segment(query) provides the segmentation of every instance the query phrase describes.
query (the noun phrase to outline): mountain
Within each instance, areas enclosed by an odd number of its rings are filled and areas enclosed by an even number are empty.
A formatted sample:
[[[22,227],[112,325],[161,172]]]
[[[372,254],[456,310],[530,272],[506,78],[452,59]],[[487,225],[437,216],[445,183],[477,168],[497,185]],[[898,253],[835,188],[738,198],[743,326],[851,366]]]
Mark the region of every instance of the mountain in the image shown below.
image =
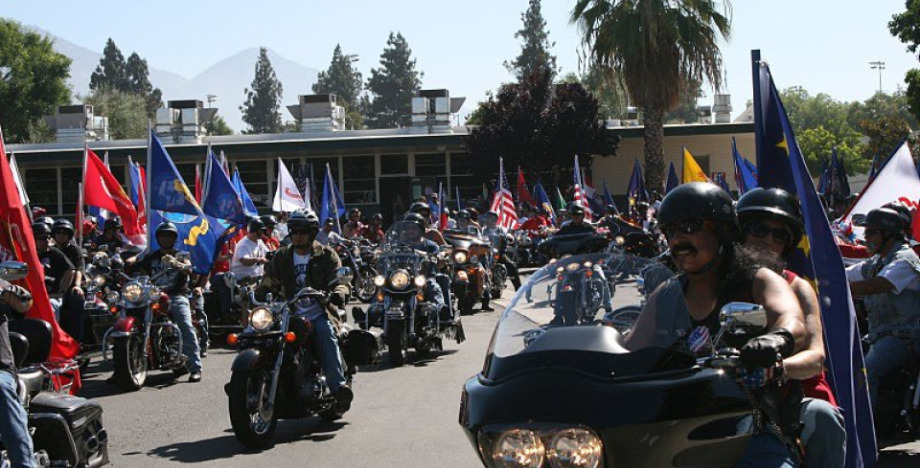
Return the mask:
[[[222,116],[236,134],[245,128],[239,108],[245,101],[244,89],[249,87],[253,78],[259,51],[257,46],[218,61],[191,79],[160,68],[148,61],[149,77],[152,84],[162,90],[164,102],[172,100],[199,99],[207,105],[207,94],[217,95],[214,106],[219,108],[218,115]],[[268,55],[277,76],[283,87],[281,109],[283,121],[293,120],[286,109],[287,105],[296,103],[298,95],[312,93],[311,86],[316,80],[318,71],[288,59],[269,49]],[[54,50],[72,59],[70,84],[74,93],[83,96],[89,92],[90,77],[102,57],[101,52],[96,52],[66,40],[34,26],[27,27],[48,36],[54,41]],[[122,50],[123,54],[130,55],[131,51]]]

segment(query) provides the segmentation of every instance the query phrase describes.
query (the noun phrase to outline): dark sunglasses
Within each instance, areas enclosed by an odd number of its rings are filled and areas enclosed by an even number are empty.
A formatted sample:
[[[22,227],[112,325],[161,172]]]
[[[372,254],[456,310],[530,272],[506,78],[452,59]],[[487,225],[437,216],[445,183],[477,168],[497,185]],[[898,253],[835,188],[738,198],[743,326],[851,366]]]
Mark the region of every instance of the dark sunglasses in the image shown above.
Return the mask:
[[[752,222],[747,224],[743,228],[744,234],[750,236],[758,238],[763,238],[770,235],[775,243],[788,244],[792,238],[791,232],[786,228],[771,228],[763,222]]]
[[[881,234],[881,230],[878,228],[866,228],[864,231],[864,237],[869,237],[879,235]]]
[[[52,236],[50,235],[37,235],[36,237],[35,235],[35,240],[41,240],[46,241],[50,239],[51,239]]]
[[[293,230],[289,232],[291,236],[299,235],[303,235],[304,236],[313,234],[317,231],[311,230]]]
[[[667,238],[675,237],[680,234],[691,235],[699,232],[703,229],[704,221],[701,219],[688,219],[679,222],[665,225],[660,228]]]

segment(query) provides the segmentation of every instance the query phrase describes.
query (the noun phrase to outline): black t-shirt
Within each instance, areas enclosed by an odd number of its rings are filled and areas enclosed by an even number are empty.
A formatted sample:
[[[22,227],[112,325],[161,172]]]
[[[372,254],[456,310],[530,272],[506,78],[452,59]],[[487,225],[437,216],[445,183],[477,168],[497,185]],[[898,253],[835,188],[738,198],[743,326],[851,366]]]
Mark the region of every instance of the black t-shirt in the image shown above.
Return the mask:
[[[82,271],[85,265],[84,257],[82,248],[76,245],[75,241],[72,240],[62,247],[58,247],[67,257],[76,269]]]
[[[596,229],[589,225],[585,224],[579,226],[572,223],[570,223],[563,226],[556,234],[563,235],[579,234],[590,233],[596,233]]]
[[[180,294],[187,294],[190,290],[188,286],[189,279],[189,275],[177,269],[171,269],[162,263],[162,259],[165,254],[162,250],[158,250],[149,254],[128,270],[132,275],[140,270],[144,271],[152,277],[165,270],[171,270],[155,280],[153,282],[170,296]]]
[[[0,304],[0,371],[15,372],[15,364],[9,335],[8,324],[10,316],[14,311],[8,304]]]
[[[62,251],[55,247],[50,247],[47,251],[39,254],[39,258],[45,269],[46,276],[50,276],[55,279],[49,293],[56,293],[61,292],[62,285],[61,282],[63,275],[68,271],[76,268]],[[70,285],[63,285],[68,287]]]
[[[92,240],[92,244],[95,249],[99,249],[104,246],[106,246],[109,252],[114,252],[116,249],[124,246],[124,242],[120,239],[118,235],[115,236],[111,239],[106,239],[104,234],[100,234]]]

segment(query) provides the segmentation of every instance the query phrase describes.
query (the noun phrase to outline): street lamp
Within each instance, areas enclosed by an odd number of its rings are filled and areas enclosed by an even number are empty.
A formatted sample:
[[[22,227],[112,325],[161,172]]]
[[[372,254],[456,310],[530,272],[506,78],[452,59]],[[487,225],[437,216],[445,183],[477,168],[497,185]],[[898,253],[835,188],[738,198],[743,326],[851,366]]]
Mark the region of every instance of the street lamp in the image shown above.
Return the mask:
[[[885,68],[885,61],[871,61],[869,63],[871,69],[879,71],[879,93],[882,93],[882,72]]]
[[[217,96],[212,94],[208,94],[206,98],[208,103],[208,108],[210,108],[212,107],[212,103],[216,101]]]

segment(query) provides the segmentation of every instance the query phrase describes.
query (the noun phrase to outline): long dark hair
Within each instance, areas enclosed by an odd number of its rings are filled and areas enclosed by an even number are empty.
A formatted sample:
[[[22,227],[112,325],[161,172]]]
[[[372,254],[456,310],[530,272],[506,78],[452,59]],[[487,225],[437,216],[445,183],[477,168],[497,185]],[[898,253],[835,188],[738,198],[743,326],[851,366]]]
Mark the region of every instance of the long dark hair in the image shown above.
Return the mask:
[[[783,269],[783,263],[777,256],[769,252],[752,248],[738,242],[727,242],[723,244],[723,257],[720,263],[719,271],[721,280],[719,284],[719,304],[735,300],[752,301],[751,294],[754,276],[762,267],[781,275]]]

